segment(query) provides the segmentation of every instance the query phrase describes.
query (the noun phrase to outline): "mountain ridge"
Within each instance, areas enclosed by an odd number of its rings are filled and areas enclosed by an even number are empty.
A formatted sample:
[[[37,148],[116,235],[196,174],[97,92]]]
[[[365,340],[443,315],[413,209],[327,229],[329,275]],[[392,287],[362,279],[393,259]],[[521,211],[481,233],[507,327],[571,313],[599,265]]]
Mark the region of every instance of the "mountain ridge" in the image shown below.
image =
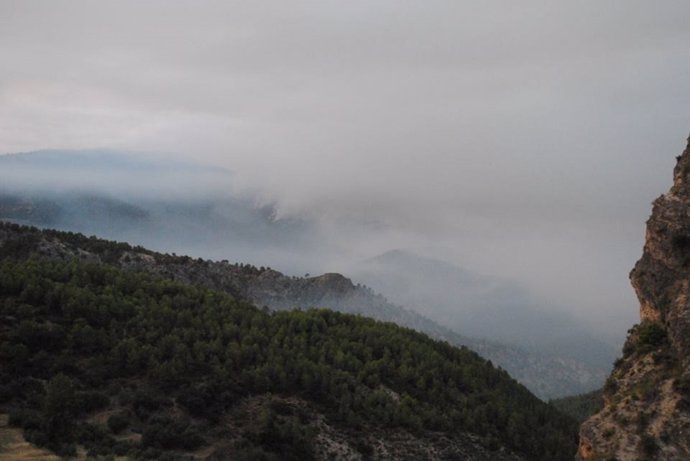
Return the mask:
[[[466,346],[503,368],[543,399],[581,393],[592,389],[592,383],[600,378],[585,366],[575,361],[543,357],[493,342],[467,337],[443,327],[411,310],[392,304],[366,286],[358,285],[340,274],[328,274],[312,277],[287,276],[270,268],[216,261],[159,253],[126,244],[115,244],[119,251],[102,254],[102,249],[113,243],[93,237],[89,238],[76,233],[48,230],[42,231],[0,222],[0,242],[17,242],[28,237],[42,242],[34,246],[37,252],[45,256],[61,258],[78,258],[88,261],[102,261],[117,265],[128,270],[148,272],[160,277],[169,278],[183,283],[200,284],[215,290],[223,291],[239,299],[247,300],[260,307],[266,306],[272,309],[327,307],[343,312],[362,315],[412,328],[458,346]]]
[[[267,460],[464,459],[475,461],[567,460],[574,449],[574,423],[469,349],[455,347],[412,330],[362,317],[322,309],[267,311],[243,301],[240,277],[277,276],[271,269],[219,263],[240,275],[227,278],[228,272],[201,270],[212,262],[181,256],[165,255],[123,243],[110,242],[73,233],[32,229],[11,224],[0,224],[0,357],[7,366],[0,368],[0,410],[9,411],[11,424],[22,426],[27,439],[65,455],[74,455],[78,443],[93,457],[115,454],[151,459],[263,459]],[[233,288],[237,297],[196,284],[174,281],[176,275]],[[315,281],[351,286],[343,276],[328,274]],[[137,270],[143,266],[158,268],[158,272]]]
[[[318,225],[307,218],[276,218],[276,207],[258,202],[257,197],[233,193],[236,178],[231,171],[176,162],[162,162],[154,157],[112,150],[82,151],[51,150],[0,157],[0,218],[22,224],[73,231],[119,241],[126,241],[159,251],[193,255],[216,260],[232,257],[233,261],[250,261],[257,265],[279,264],[281,275],[266,273],[252,280],[254,302],[277,308],[318,305],[325,301],[346,312],[355,312],[418,329],[456,344],[467,345],[504,368],[543,399],[587,392],[601,386],[613,360],[606,347],[593,339],[565,342],[564,338],[573,331],[576,323],[562,318],[547,322],[549,316],[530,307],[536,302],[517,285],[465,271],[459,274],[457,266],[428,259],[420,272],[418,258],[405,262],[409,269],[405,273],[394,267],[387,267],[387,277],[404,275],[399,284],[379,287],[358,270],[347,271],[347,277],[371,287],[388,298],[384,299],[355,286],[348,291],[332,284],[332,295],[314,292],[316,285],[327,289],[327,284],[299,281],[283,274],[315,273],[331,267],[321,250],[338,251],[324,242]],[[430,288],[420,294],[410,292],[410,287],[419,286],[421,281]],[[556,330],[550,341],[536,343],[535,338]],[[181,181],[192,188],[188,197],[180,193]],[[270,284],[284,286],[285,293],[271,293]],[[474,305],[479,308],[472,311],[457,309]],[[444,299],[437,299],[442,293],[453,293]],[[418,276],[425,272],[430,274],[422,281]],[[100,186],[93,178],[104,181]],[[502,310],[513,312],[508,317]]]
[[[407,250],[393,250],[367,260],[349,270],[349,275],[388,297],[396,304],[411,308],[434,321],[456,331],[476,337],[483,337],[539,355],[573,360],[587,366],[599,376],[599,381],[592,382],[590,389],[579,389],[574,393],[590,391],[602,385],[616,356],[616,351],[612,345],[595,334],[582,322],[567,313],[541,301],[538,296],[530,293],[509,279],[481,274],[442,260],[419,255]]]
[[[305,243],[313,238],[314,226],[300,218],[277,218],[275,204],[260,201],[255,194],[239,191],[235,175],[231,170],[179,161],[170,161],[151,156],[112,150],[48,150],[0,156],[0,218],[21,224],[79,232],[146,246],[158,250],[205,256],[235,254],[237,258],[264,264],[277,254],[285,267],[308,269]],[[183,191],[178,184],[186,184]]]

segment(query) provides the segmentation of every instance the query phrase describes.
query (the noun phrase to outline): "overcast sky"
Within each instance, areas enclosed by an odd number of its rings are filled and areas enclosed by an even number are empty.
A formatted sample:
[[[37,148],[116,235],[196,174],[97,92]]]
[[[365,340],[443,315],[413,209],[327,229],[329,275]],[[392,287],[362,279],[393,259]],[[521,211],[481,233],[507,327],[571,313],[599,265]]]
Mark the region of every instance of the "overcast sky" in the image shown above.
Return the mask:
[[[638,1],[338,1],[62,1],[0,0],[0,152],[99,147],[164,152],[192,160],[221,165],[236,172],[241,186],[260,191],[267,200],[277,200],[282,215],[315,215],[331,233],[332,244],[346,250],[352,261],[400,246],[481,272],[511,277],[561,308],[622,335],[637,318],[637,304],[626,276],[642,250],[644,226],[653,199],[670,187],[674,157],[683,150],[690,126],[690,1]],[[346,261],[332,256],[333,269],[346,267]]]

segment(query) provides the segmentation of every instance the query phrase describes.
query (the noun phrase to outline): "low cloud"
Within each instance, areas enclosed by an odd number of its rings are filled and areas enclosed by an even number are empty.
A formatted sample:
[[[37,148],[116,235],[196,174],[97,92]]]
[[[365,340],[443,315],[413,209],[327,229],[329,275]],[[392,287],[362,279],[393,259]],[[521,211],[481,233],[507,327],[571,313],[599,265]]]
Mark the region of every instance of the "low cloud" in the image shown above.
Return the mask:
[[[325,231],[322,267],[346,268],[349,263],[399,246],[521,282],[553,304],[603,328],[624,332],[636,318],[636,305],[626,274],[642,251],[644,224],[653,198],[669,187],[674,156],[682,150],[688,128],[688,2],[675,0],[652,6],[644,1],[579,2],[567,5],[534,0],[514,5],[503,2],[269,2],[121,2],[106,4],[86,1],[26,2],[0,1],[0,151],[13,152],[50,148],[111,148],[175,153],[176,159],[220,165],[236,173],[233,186],[277,204],[279,216],[316,219]]]

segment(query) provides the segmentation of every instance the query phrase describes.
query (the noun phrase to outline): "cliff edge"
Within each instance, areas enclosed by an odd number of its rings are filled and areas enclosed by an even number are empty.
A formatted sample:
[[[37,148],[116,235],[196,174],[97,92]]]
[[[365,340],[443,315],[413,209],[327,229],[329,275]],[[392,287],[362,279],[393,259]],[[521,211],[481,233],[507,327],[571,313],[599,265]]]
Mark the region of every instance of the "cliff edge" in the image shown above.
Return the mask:
[[[690,459],[690,136],[685,151],[678,157],[671,190],[654,201],[652,215],[648,221],[643,254],[629,276],[640,303],[640,323],[631,329],[623,350],[623,357],[617,361],[604,389],[604,408],[581,425],[578,460],[622,461],[642,460],[677,461]]]

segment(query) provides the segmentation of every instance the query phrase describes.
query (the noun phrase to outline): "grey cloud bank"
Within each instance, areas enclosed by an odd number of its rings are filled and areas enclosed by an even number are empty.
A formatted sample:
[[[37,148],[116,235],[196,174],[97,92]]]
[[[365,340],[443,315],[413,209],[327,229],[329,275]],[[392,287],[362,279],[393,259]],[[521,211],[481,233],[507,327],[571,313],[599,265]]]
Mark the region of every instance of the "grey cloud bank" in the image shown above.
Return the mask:
[[[405,248],[482,272],[515,279],[552,304],[619,338],[636,319],[636,303],[626,275],[641,252],[645,220],[653,198],[669,187],[673,162],[690,127],[690,32],[687,28],[690,6],[686,1],[539,2],[297,2],[176,2],[0,1],[0,152],[97,147],[173,152],[176,159],[220,165],[236,172],[233,187],[252,191],[277,204],[281,216],[305,216],[319,221],[325,237],[322,268],[345,271],[354,262],[394,248]]]

